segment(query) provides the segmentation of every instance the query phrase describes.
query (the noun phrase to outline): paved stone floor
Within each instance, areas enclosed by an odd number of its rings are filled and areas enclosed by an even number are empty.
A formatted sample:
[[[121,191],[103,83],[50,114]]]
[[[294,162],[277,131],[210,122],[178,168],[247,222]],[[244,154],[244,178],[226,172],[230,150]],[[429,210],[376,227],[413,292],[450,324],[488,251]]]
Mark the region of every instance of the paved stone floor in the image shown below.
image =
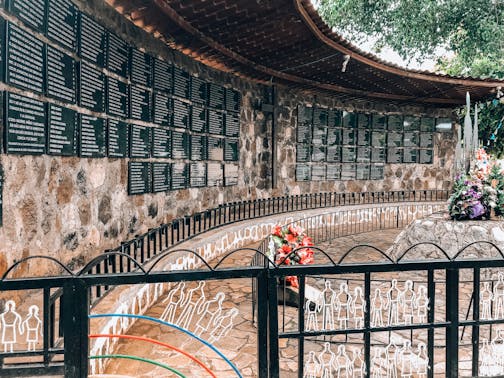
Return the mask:
[[[189,330],[198,332],[203,339],[212,340],[214,345],[235,364],[244,377],[257,377],[257,360],[256,329],[252,322],[251,279],[237,279],[235,280],[207,281],[204,287],[204,293],[207,300],[214,298],[220,292],[225,296],[222,304],[223,314],[235,308],[239,313],[233,320],[232,328],[216,341],[215,337],[223,330],[222,325],[205,323],[205,314],[199,314],[194,309],[184,314],[184,309],[179,309],[171,315],[175,323],[184,323]],[[139,319],[129,331],[129,335],[139,335],[170,344],[196,357],[220,378],[237,376],[222,358],[205,346],[191,338],[167,327]],[[339,335],[305,338],[303,358],[307,370],[310,366],[310,358],[321,356],[327,346],[333,354],[336,361],[352,360],[354,371],[349,377],[361,377],[359,370],[359,359],[363,352],[362,346],[363,334],[356,333],[347,337]],[[408,339],[412,344],[411,352],[420,355],[419,343],[427,341],[427,332],[423,330],[373,333],[371,340],[373,346],[371,352],[373,366],[380,366],[381,374],[371,375],[376,378],[387,378],[386,365],[399,355],[405,353],[404,346]],[[161,346],[140,341],[124,340],[119,343],[117,354],[132,355],[146,358],[169,365],[189,377],[205,377],[210,375],[205,370],[185,356]],[[355,245],[366,244],[385,250],[392,244],[400,230],[386,230],[344,237],[320,246],[336,260]],[[111,359],[106,373],[142,378],[167,376],[167,370],[143,362]],[[412,289],[418,293],[420,286],[426,286],[427,278],[425,272],[411,272],[406,275],[396,273],[372,274],[371,294],[379,288],[383,294],[390,289],[391,281],[396,279],[401,290],[405,289],[407,280],[412,280]],[[298,342],[295,338],[281,338],[280,342],[280,355],[281,377],[297,377]],[[336,277],[309,277],[306,283],[322,291],[329,280],[336,293],[344,283],[351,294],[363,286],[363,275],[347,275]],[[471,328],[460,328],[460,376],[470,376],[471,358]],[[445,332],[441,329],[435,332],[435,345],[434,370],[436,377],[444,377],[445,349]],[[435,276],[436,282],[435,321],[445,321],[445,309],[446,291],[443,272],[437,272]],[[461,297],[459,318],[463,319],[468,315],[472,286],[471,273],[462,271],[460,289]],[[279,327],[282,332],[297,331],[297,309],[287,306],[279,306]],[[347,258],[345,262],[368,262],[383,259],[377,252],[362,246]],[[170,303],[177,299],[165,297],[149,309],[146,315],[158,318],[162,317]],[[229,266],[248,265],[249,257],[235,256],[225,263]],[[497,335],[497,328],[481,327],[480,336],[491,340]],[[425,377],[419,372],[422,368],[420,357],[411,372],[402,377]],[[495,272],[482,271],[482,280],[496,278]],[[411,318],[413,323],[422,321],[420,312],[417,308]],[[354,328],[359,319],[348,317],[347,328]],[[186,283],[185,290],[195,289],[198,283]],[[340,329],[343,325],[335,319],[333,329]],[[398,312],[399,322],[404,322],[405,315]],[[392,314],[384,310],[383,321]],[[323,376],[320,371],[308,378]],[[305,312],[305,322],[308,328],[308,316]],[[317,322],[321,321],[319,312]],[[336,378],[338,372],[332,371]],[[341,372],[347,373],[344,367]]]

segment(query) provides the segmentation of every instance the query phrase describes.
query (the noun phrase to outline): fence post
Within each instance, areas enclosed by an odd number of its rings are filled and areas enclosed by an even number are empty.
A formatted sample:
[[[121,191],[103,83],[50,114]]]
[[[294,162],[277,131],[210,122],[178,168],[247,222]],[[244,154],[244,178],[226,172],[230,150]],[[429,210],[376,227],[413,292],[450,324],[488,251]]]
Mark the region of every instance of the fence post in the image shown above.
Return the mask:
[[[273,275],[273,277],[268,270],[267,284],[268,292],[268,304],[269,310],[268,316],[269,340],[269,377],[276,378],[280,376],[279,359],[279,344],[278,337],[279,333],[278,324],[278,307],[277,284],[277,277]]]
[[[258,362],[258,378],[269,378],[269,372],[268,336],[268,297],[267,264],[266,267],[255,279],[256,281],[257,295],[257,340]]]
[[[446,269],[446,280],[447,284],[446,291],[446,319],[449,324],[446,329],[446,377],[450,377],[454,378],[458,377],[458,362],[459,358],[458,354],[459,320],[459,271],[456,269]]]
[[[78,279],[73,279],[63,285],[63,304],[62,319],[64,331],[64,372],[65,378],[84,378],[88,376],[88,355],[89,343],[88,341],[89,327],[88,313],[89,309],[89,292],[82,282]]]

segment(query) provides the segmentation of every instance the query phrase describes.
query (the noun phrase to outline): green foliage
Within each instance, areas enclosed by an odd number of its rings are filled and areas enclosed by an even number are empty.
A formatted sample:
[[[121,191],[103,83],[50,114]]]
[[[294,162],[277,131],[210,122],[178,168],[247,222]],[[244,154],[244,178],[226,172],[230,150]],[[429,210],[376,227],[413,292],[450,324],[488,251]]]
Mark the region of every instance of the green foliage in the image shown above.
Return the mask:
[[[499,0],[330,0],[321,0],[319,10],[321,15],[329,25],[333,26],[354,43],[359,43],[372,37],[376,40],[375,49],[378,53],[383,46],[389,46],[400,54],[406,60],[416,59],[420,61],[426,57],[432,57],[436,49],[441,47],[454,53],[456,57],[440,59],[439,68],[445,72],[454,75],[468,75],[478,77],[504,78],[504,2]]]

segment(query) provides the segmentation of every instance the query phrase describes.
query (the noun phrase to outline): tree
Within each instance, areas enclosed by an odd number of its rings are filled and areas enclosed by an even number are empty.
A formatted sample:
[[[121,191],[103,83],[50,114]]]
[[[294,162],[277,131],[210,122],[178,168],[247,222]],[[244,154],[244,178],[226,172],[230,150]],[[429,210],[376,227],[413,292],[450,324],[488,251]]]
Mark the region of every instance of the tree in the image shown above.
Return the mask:
[[[400,54],[406,61],[415,59],[421,61],[427,57],[431,58],[440,49],[452,52],[452,57],[439,57],[438,66],[439,70],[452,75],[466,75],[480,77],[504,78],[504,0],[320,0],[319,12],[325,21],[353,42],[358,43],[371,39],[376,41],[374,49],[377,53],[385,46],[389,46]]]

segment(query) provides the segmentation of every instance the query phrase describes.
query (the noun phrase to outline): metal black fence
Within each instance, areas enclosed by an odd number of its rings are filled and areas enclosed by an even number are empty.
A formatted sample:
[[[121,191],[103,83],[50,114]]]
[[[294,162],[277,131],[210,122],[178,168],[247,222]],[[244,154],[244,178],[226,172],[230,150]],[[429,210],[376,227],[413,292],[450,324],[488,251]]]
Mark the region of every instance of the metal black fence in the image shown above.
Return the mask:
[[[214,264],[204,263],[201,270],[167,272],[156,268],[145,270],[140,263],[117,251],[95,259],[92,265],[113,257],[127,259],[139,270],[121,274],[104,273],[16,279],[3,278],[0,282],[0,291],[4,297],[19,291],[36,290],[43,295],[42,340],[27,345],[29,350],[21,351],[12,339],[2,336],[3,351],[0,355],[2,366],[0,376],[19,376],[63,373],[66,377],[86,377],[89,372],[91,293],[96,287],[105,286],[129,287],[133,285],[216,280],[220,286],[227,280],[254,279],[257,285],[258,313],[255,329],[256,377],[276,377],[297,372],[298,377],[342,376],[363,377],[386,377],[393,369],[395,376],[455,377],[466,376],[499,376],[504,373],[504,268],[504,255],[498,248],[485,242],[479,242],[490,246],[490,253],[479,259],[464,259],[465,252],[477,246],[471,244],[451,259],[438,247],[443,258],[435,261],[408,261],[408,251],[399,262],[392,261],[380,251],[372,250],[378,256],[375,262],[351,263],[351,256],[359,250],[353,250],[344,263],[334,263],[334,256],[320,250],[316,252],[325,263],[307,266],[277,266],[272,262],[267,266],[221,267],[225,260],[238,256],[250,255],[251,250],[236,250]],[[278,299],[288,291],[294,291],[283,283],[286,276],[298,276],[299,286],[294,302],[286,306]],[[51,308],[50,295],[54,290],[61,291],[58,301],[59,314]],[[9,310],[15,310],[11,303],[0,317],[3,322]],[[51,317],[57,317],[57,329],[51,325]],[[26,316],[37,313],[29,309]]]

